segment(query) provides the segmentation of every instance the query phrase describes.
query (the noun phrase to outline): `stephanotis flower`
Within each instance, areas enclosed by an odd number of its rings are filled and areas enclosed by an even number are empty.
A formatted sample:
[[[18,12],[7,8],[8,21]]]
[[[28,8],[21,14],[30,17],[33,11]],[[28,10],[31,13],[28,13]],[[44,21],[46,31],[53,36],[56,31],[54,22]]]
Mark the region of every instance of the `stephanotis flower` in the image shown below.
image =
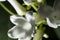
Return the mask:
[[[28,11],[25,16],[26,17],[23,17],[15,15],[10,16],[10,20],[14,25],[15,23],[15,26],[8,30],[8,36],[11,38],[21,40],[31,40],[35,27],[35,20],[33,14],[33,12],[32,11]]]
[[[21,14],[22,16],[24,12],[25,13],[26,11],[26,9],[20,5],[17,1],[18,0],[7,0],[13,7],[16,11],[18,15],[20,15],[20,16],[15,15],[10,16],[10,20],[14,25],[15,23],[15,26],[8,30],[8,36],[11,38],[21,40],[30,40],[34,31],[35,25],[35,20],[33,14],[33,13],[34,12],[30,11],[26,13],[25,16],[26,17],[21,17]]]
[[[53,28],[58,28],[59,25],[60,27],[60,0],[55,0],[54,6],[52,7],[45,5],[40,4],[39,6],[39,10],[38,11],[40,15],[44,18],[46,18],[47,22],[48,25]]]

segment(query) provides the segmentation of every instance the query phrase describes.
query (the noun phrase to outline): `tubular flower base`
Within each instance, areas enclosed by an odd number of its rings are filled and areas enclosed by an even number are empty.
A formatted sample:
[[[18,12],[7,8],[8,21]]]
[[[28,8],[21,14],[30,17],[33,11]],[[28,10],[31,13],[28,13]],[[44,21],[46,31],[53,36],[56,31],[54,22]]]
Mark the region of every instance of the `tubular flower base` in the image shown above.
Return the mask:
[[[7,0],[13,7],[16,11],[18,15],[25,15],[23,14],[27,12],[26,11],[24,7],[16,0]]]
[[[34,13],[30,11],[26,13],[25,18],[23,17],[14,15],[10,16],[10,20],[14,25],[15,23],[15,26],[8,30],[8,36],[11,38],[21,40],[31,40],[32,36],[30,35],[32,35],[35,28],[35,20],[33,14]]]

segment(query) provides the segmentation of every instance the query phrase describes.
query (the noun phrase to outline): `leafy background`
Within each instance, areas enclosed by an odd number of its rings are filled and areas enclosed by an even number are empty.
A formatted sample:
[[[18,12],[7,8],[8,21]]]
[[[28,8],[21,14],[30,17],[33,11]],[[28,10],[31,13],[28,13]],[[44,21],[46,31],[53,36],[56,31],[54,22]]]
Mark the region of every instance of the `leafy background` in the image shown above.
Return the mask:
[[[15,39],[12,39],[7,36],[7,33],[9,29],[13,27],[13,24],[10,22],[9,18],[10,14],[8,14],[8,12],[5,11],[0,5],[0,40],[15,40]],[[53,28],[48,27],[47,25],[43,25],[46,26],[46,30],[45,30],[45,33],[47,33],[49,35],[49,38],[47,39],[46,38],[43,38],[43,40],[60,40],[60,27],[57,28],[57,29],[53,29]],[[14,8],[12,8],[12,6],[7,1],[6,2],[3,2],[5,6],[7,6],[7,8],[15,13],[17,12],[14,10]],[[55,0],[46,0],[46,4],[50,6],[53,6],[53,4]],[[20,0],[18,0],[20,3],[24,2],[22,0],[20,1]],[[17,39],[16,40],[17,40]]]

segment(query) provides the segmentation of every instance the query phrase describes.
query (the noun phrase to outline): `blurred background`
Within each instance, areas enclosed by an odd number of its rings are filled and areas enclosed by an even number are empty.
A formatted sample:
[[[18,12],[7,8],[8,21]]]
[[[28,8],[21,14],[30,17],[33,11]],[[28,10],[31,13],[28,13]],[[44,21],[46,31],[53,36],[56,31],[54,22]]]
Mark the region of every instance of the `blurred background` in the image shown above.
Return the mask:
[[[8,30],[14,26],[10,21],[9,18],[10,14],[7,13],[9,12],[6,12],[0,5],[0,40],[18,40],[16,39],[12,39],[7,36],[7,34]],[[43,40],[60,40],[60,27],[59,27],[56,29],[51,28],[46,25],[43,26],[46,26],[45,34],[46,32],[49,36],[49,38],[47,38],[47,39],[43,37]],[[12,6],[6,1],[4,2],[2,2],[7,8],[15,13],[16,13],[16,12]],[[54,3],[55,0],[45,0],[46,4],[52,7]],[[18,2],[22,4],[24,2],[22,0],[18,0]]]

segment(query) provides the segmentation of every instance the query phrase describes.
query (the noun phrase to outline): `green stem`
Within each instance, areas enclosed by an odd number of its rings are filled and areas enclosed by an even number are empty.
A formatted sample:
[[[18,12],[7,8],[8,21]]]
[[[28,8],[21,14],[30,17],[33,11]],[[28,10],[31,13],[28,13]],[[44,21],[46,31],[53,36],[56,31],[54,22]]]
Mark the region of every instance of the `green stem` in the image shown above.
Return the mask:
[[[40,27],[36,32],[35,36],[34,36],[33,40],[42,40],[43,34],[44,36],[45,27],[41,27],[40,25]]]
[[[7,8],[4,4],[0,2],[0,4],[9,14],[14,15],[14,13]]]
[[[30,5],[34,8],[35,12],[36,11],[39,9],[33,4]]]

